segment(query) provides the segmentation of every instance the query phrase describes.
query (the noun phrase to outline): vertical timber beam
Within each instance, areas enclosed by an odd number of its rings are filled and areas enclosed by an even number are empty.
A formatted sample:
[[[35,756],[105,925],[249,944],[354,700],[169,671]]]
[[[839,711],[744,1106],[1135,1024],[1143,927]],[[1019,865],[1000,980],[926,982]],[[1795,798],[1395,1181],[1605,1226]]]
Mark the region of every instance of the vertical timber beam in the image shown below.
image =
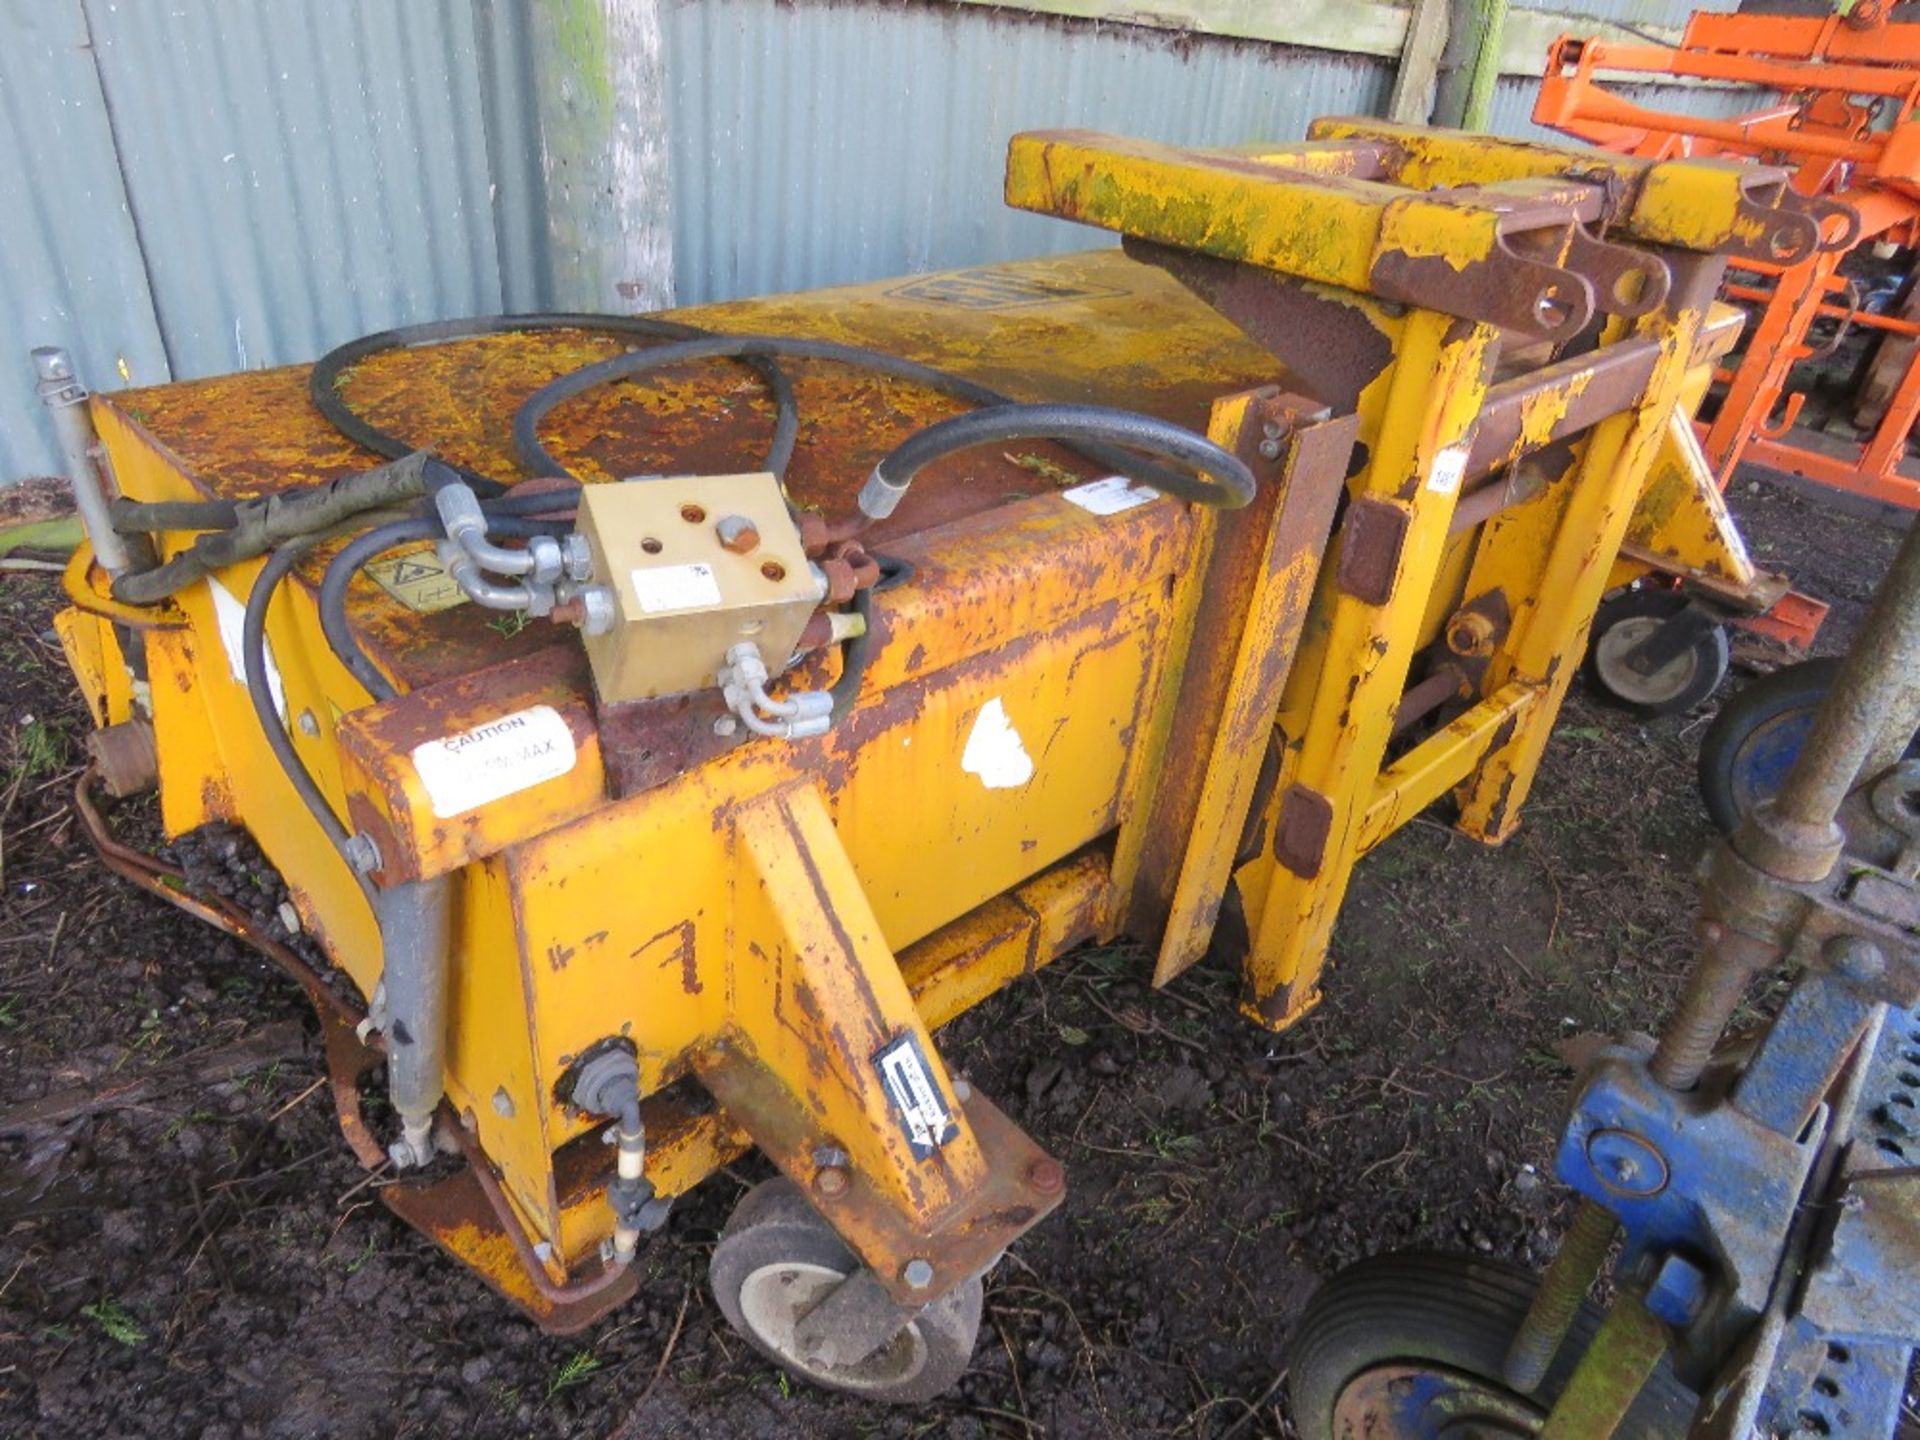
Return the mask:
[[[1719,257],[1672,252],[1666,256],[1674,280],[1667,305],[1636,323],[1637,333],[1658,337],[1661,354],[1638,405],[1594,426],[1582,448],[1570,479],[1487,527],[1466,593],[1476,595],[1502,588],[1513,606],[1514,620],[1486,673],[1488,692],[1516,681],[1535,687],[1540,696],[1458,792],[1461,830],[1487,843],[1498,843],[1511,834],[1585,643],[1586,632],[1613,568],[1655,457],[1660,453],[1685,382],[1692,349],[1725,265]]]
[[[1407,316],[1372,442],[1372,461],[1353,485],[1333,564],[1322,575],[1325,638],[1316,637],[1319,671],[1297,666],[1289,680],[1280,719],[1284,749],[1271,856],[1253,862],[1268,871],[1265,886],[1242,887],[1248,898],[1250,935],[1242,1010],[1259,1023],[1277,1029],[1293,1023],[1318,1000],[1318,983],[1335,916],[1344,897],[1431,591],[1441,564],[1472,435],[1498,354],[1497,327],[1418,309]]]
[[[1405,42],[1400,54],[1387,118],[1396,123],[1426,124],[1433,113],[1440,61],[1448,40],[1450,25],[1449,0],[1414,0]]]
[[[657,0],[553,0],[530,9],[530,38],[544,180],[551,304],[556,308],[623,313],[664,308],[673,302],[673,261],[662,32]]]

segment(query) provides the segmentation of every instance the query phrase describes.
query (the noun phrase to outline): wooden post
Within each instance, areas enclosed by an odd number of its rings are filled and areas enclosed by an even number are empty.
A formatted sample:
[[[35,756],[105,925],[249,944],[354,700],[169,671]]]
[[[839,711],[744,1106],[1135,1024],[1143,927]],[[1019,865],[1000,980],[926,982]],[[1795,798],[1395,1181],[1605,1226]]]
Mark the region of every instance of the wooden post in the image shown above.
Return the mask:
[[[1427,124],[1433,113],[1439,68],[1450,30],[1449,0],[1414,0],[1405,43],[1402,49],[1387,117],[1396,123]]]

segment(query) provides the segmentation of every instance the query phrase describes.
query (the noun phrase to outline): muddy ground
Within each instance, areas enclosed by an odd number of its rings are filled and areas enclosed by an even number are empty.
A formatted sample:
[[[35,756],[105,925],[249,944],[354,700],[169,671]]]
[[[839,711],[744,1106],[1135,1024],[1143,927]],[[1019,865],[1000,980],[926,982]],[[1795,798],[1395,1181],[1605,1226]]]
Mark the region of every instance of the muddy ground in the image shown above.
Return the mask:
[[[1575,1032],[1652,1025],[1688,959],[1692,863],[1709,836],[1691,772],[1704,714],[1640,723],[1578,697],[1569,706],[1518,838],[1486,851],[1423,817],[1364,863],[1342,917],[1323,1006],[1278,1037],[1235,1016],[1233,975],[1208,967],[1155,994],[1139,951],[1090,948],[980,1007],[943,1032],[944,1053],[1071,1168],[1070,1199],[992,1275],[976,1362],[957,1394],[917,1414],[880,1411],[787,1383],[728,1331],[704,1288],[705,1256],[733,1201],[766,1167],[746,1161],[685,1200],[646,1256],[640,1298],[574,1339],[546,1338],[377,1203],[316,1086],[322,1061],[299,990],[246,949],[105,873],[66,809],[84,723],[47,627],[56,590],[49,576],[0,578],[0,795],[5,841],[0,976],[0,1434],[48,1436],[902,1436],[1284,1436],[1287,1333],[1315,1282],[1354,1258],[1404,1245],[1445,1246],[1541,1264],[1570,1208],[1545,1171],[1568,1077],[1555,1045]],[[1837,605],[1827,647],[1842,641],[1896,543],[1892,529],[1743,480],[1734,501],[1758,556]],[[196,848],[195,875],[271,910],[273,884],[236,845]],[[24,1125],[18,1106],[67,1093],[111,1096],[95,1115]],[[261,1061],[212,1086],[187,1079],[242,1038],[259,1045]]]

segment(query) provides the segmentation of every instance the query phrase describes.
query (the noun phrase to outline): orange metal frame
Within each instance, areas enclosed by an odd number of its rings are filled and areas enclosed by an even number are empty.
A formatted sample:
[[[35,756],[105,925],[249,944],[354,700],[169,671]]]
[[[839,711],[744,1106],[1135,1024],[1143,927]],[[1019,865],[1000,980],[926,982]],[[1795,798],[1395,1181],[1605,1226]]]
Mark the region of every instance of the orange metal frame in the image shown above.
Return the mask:
[[[1856,3],[1846,15],[1806,18],[1698,13],[1691,18],[1677,48],[1561,37],[1551,51],[1533,119],[1611,150],[1656,158],[1726,156],[1794,167],[1792,184],[1801,194],[1826,202],[1823,250],[1795,265],[1734,261],[1756,283],[1729,282],[1727,296],[1759,306],[1759,318],[1738,365],[1720,375],[1721,402],[1713,421],[1701,423],[1703,447],[1723,489],[1742,459],[1906,508],[1920,508],[1920,468],[1904,468],[1909,434],[1920,410],[1920,345],[1868,439],[1816,449],[1788,438],[1805,398],[1787,383],[1794,365],[1819,353],[1807,336],[1816,318],[1906,337],[1920,336],[1920,324],[1861,310],[1837,271],[1848,251],[1868,243],[1914,244],[1920,229],[1920,24],[1890,24],[1880,3]],[[1621,98],[1598,83],[1601,71],[1731,83],[1777,91],[1781,100],[1736,118],[1718,120],[1654,111]]]

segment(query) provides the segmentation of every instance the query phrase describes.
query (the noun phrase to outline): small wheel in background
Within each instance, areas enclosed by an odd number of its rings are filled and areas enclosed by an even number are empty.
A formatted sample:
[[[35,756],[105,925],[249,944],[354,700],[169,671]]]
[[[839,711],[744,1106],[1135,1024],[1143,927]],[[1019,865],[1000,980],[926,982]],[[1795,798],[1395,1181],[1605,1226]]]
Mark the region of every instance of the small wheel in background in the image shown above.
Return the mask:
[[[1500,1379],[1506,1349],[1528,1309],[1538,1278],[1517,1267],[1477,1258],[1436,1253],[1406,1253],[1373,1257],[1340,1272],[1314,1292],[1296,1330],[1289,1352],[1289,1385],[1294,1423],[1303,1440],[1365,1437],[1369,1440],[1440,1440],[1444,1436],[1534,1436],[1598,1328],[1602,1317],[1592,1306],[1583,1306],[1552,1369],[1535,1396],[1519,1396]],[[1614,1434],[1629,1440],[1654,1440],[1686,1434],[1698,1401],[1662,1362]]]
[[[1838,674],[1840,659],[1827,657],[1785,666],[1743,687],[1724,704],[1703,737],[1699,753],[1697,775],[1703,802],[1715,826],[1729,834],[1757,804],[1777,793],[1812,728],[1817,710]],[[1907,750],[1908,758],[1920,757],[1920,736]]]
[[[871,1354],[853,1364],[832,1364],[802,1352],[795,1335],[799,1320],[861,1266],[857,1259],[789,1179],[777,1178],[758,1185],[737,1204],[712,1255],[708,1275],[715,1298],[731,1326],[767,1359],[789,1372],[816,1385],[890,1403],[920,1403],[938,1396],[958,1381],[970,1361],[981,1321],[984,1283],[975,1276],[924,1307],[901,1331]]]
[[[1586,664],[1589,680],[1606,699],[1648,716],[1682,712],[1706,700],[1724,680],[1730,665],[1730,646],[1725,626],[1709,622],[1682,652],[1651,673],[1642,674],[1629,664],[1628,657],[1666,623],[1681,615],[1693,602],[1677,591],[1631,587],[1603,602],[1594,615]]]

